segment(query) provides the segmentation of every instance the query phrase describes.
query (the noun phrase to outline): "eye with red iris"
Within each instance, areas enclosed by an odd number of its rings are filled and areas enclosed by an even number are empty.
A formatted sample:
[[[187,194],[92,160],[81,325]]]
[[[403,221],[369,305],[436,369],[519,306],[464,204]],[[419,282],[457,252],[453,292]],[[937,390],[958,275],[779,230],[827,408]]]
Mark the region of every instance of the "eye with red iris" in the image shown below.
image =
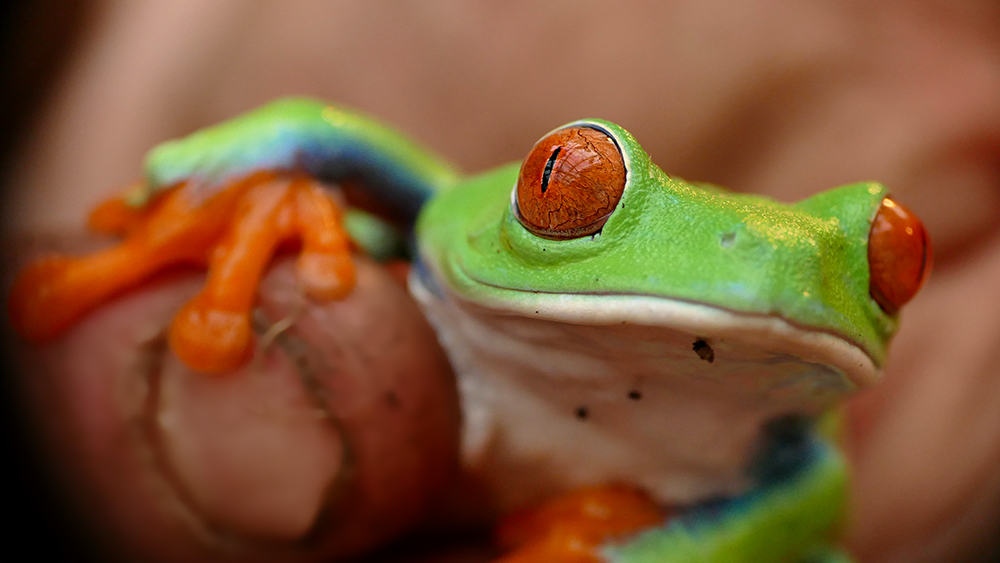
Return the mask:
[[[932,263],[932,250],[930,240],[922,223],[909,209],[887,197],[883,200],[874,220],[869,234],[868,257],[870,272],[870,294],[887,314],[894,315],[906,303],[915,296],[929,275]]]
[[[602,228],[622,197],[626,179],[626,168],[618,144],[604,131],[593,127],[573,126],[558,130],[543,138],[534,146],[522,165],[515,193],[515,214],[523,226],[536,235],[557,240],[581,237],[595,233]]]

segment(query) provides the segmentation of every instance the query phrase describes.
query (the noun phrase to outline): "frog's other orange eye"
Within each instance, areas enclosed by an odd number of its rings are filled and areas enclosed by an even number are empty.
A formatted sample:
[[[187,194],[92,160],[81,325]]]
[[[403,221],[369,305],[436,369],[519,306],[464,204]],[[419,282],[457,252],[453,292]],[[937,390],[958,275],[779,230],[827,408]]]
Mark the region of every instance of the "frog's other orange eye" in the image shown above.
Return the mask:
[[[622,196],[626,180],[626,169],[622,155],[614,139],[603,130],[584,126],[573,126],[556,131],[539,141],[532,149],[521,168],[515,195],[515,214],[523,226],[536,235],[552,239],[568,239],[593,234],[602,228]]]
[[[922,223],[910,210],[889,198],[885,198],[874,220],[869,234],[868,257],[870,272],[870,294],[886,313],[893,315],[906,303],[915,296],[929,275],[932,263],[932,250],[930,240]]]

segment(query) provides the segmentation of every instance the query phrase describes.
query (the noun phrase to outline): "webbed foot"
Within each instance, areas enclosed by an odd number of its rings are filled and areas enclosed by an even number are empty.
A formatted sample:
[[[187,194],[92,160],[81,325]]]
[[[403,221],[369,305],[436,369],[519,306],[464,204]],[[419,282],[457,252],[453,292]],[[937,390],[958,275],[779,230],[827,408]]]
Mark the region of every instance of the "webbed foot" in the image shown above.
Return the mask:
[[[277,247],[292,240],[302,243],[297,265],[300,285],[308,296],[324,301],[346,296],[356,283],[349,240],[341,223],[341,208],[317,181],[310,178],[259,172],[232,182],[203,200],[182,183],[157,196],[143,208],[132,208],[119,199],[98,206],[91,218],[91,228],[125,236],[117,246],[82,257],[53,256],[32,264],[19,275],[10,294],[9,309],[12,325],[25,339],[38,342],[55,338],[96,306],[164,269],[183,264],[207,267],[208,275],[204,288],[176,314],[169,330],[169,345],[185,364],[199,371],[214,373],[235,369],[249,358],[253,337],[249,316],[256,300],[258,284]]]

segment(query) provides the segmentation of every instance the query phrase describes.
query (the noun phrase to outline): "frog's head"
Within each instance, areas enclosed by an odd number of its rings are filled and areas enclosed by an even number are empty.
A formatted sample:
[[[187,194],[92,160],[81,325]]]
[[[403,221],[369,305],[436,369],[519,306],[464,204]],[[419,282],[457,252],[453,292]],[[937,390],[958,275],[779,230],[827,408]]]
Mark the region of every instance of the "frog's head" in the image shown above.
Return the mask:
[[[917,292],[930,270],[931,252],[925,229],[914,215],[888,197],[882,184],[860,183],[837,188],[791,205],[671,178],[659,169],[628,131],[603,120],[581,120],[552,131],[536,144],[518,170],[512,167],[474,179],[462,193],[450,194],[428,220],[439,227],[424,229],[433,241],[436,266],[463,300],[491,310],[578,325],[628,325],[666,329],[691,340],[686,350],[695,361],[718,361],[730,353],[754,355],[763,362],[793,361],[839,375],[841,390],[876,381],[900,309]]]

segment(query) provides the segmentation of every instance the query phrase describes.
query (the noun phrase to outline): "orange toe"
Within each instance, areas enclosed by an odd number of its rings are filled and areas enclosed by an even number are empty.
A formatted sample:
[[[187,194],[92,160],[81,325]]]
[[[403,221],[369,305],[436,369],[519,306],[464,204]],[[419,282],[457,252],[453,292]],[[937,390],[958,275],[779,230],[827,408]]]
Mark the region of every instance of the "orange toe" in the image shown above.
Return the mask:
[[[78,317],[83,314],[81,304],[72,299],[73,295],[61,290],[68,277],[67,270],[71,268],[71,260],[61,257],[52,257],[33,263],[20,273],[11,290],[8,301],[8,312],[11,324],[22,337],[33,342],[43,341],[53,337],[69,326]]]
[[[125,236],[142,224],[151,213],[159,197],[143,206],[136,206],[128,203],[128,196],[119,196],[103,202],[93,209],[88,217],[88,228],[93,232],[110,235]],[[134,185],[130,190],[138,189]]]
[[[250,357],[253,341],[250,313],[256,304],[258,284],[277,248],[286,240],[299,240],[303,251],[297,265],[302,285],[311,297],[324,300],[343,298],[354,288],[355,276],[350,244],[341,222],[342,211],[321,185],[311,179],[260,172],[232,182],[207,198],[192,192],[183,184],[160,193],[143,208],[132,207],[123,197],[106,202],[93,211],[89,222],[94,230],[126,236],[124,241],[112,248],[79,258],[58,257],[41,260],[22,271],[15,283],[8,304],[13,327],[26,339],[37,342],[55,338],[93,308],[165,268],[178,264],[207,265],[208,275],[203,291],[179,311],[171,326],[168,338],[171,347],[186,364],[199,371],[216,373],[237,368]]]
[[[252,340],[250,316],[256,301],[258,285],[277,246],[287,236],[288,224],[289,187],[287,182],[275,181],[252,187],[241,200],[225,234],[214,247],[205,285],[201,293],[184,306],[172,322],[168,337],[171,348],[185,364],[198,371],[214,374],[238,368],[249,356]]]
[[[511,551],[499,560],[504,563],[597,563],[602,561],[598,551],[601,545],[614,539],[630,535],[640,530],[663,522],[667,515],[647,494],[634,488],[615,485],[606,485],[578,489],[534,507],[512,513],[501,520],[494,532],[495,541],[503,549]]]
[[[308,295],[321,300],[342,299],[355,285],[355,267],[352,259],[350,242],[342,223],[342,211],[319,183],[304,179],[296,184],[296,206],[295,227],[302,242],[302,250],[297,266],[300,282]]]
[[[168,333],[168,344],[182,362],[194,370],[206,373],[220,373],[238,368],[249,359],[252,349],[253,333],[249,314],[245,311],[227,311],[215,308],[201,294],[184,305],[174,318]]]

